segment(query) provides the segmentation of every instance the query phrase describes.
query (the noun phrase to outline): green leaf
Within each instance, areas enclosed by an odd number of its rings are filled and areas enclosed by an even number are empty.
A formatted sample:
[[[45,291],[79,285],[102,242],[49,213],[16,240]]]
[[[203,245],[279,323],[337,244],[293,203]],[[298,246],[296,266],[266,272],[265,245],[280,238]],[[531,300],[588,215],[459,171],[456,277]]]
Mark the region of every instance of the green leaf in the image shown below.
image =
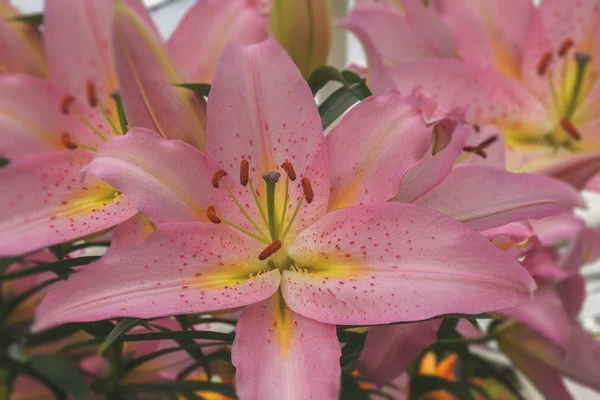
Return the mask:
[[[234,334],[208,331],[168,331],[164,332],[157,332],[138,334],[127,334],[119,336],[116,340],[126,342],[137,341],[156,340],[171,339],[176,341],[180,339],[202,339],[222,341],[228,343],[233,343]]]
[[[102,354],[103,352],[107,350],[120,335],[126,332],[137,325],[145,321],[144,319],[134,318],[123,318],[112,330],[101,345],[99,346],[98,353]]]
[[[208,97],[211,89],[211,85],[206,83],[176,83],[173,85],[180,87],[182,87],[188,89],[205,97]]]
[[[10,163],[10,159],[6,158],[7,157],[0,156],[0,168],[2,168],[8,166]]]
[[[44,16],[43,13],[30,13],[32,14],[27,14],[21,15],[11,18],[6,21],[11,22],[18,22],[25,23],[38,27],[42,25],[44,20]]]
[[[55,283],[61,280],[61,278],[56,278],[50,279],[43,282],[26,291],[21,293],[17,296],[10,299],[6,304],[6,315],[8,315],[17,308],[19,304],[31,296],[35,294],[54,283]]]
[[[99,256],[86,256],[75,258],[62,260],[53,263],[43,264],[37,267],[30,268],[17,271],[0,276],[0,282],[40,273],[49,271],[61,276],[70,272],[72,267],[86,265],[100,258]]]
[[[26,342],[28,346],[36,346],[54,341],[65,338],[72,335],[80,329],[80,323],[74,323],[72,324],[66,324],[57,326],[43,331],[38,333],[32,334],[26,338]]]
[[[119,90],[114,90],[110,95],[114,101],[116,106],[122,134],[126,133],[128,129],[128,124],[125,113],[121,96]]]
[[[410,400],[417,400],[427,393],[436,390],[444,390],[455,396],[457,398],[463,400],[473,400],[473,396],[471,390],[471,384],[462,382],[452,382],[435,376],[419,375],[411,376],[410,385]]]
[[[341,379],[341,383],[340,400],[369,400],[369,395],[361,388],[356,380],[351,375],[343,373]]]
[[[41,355],[32,357],[30,364],[33,370],[34,370],[49,381],[72,396],[73,400],[86,400],[90,399],[90,394],[82,377],[78,371],[72,364],[62,357],[50,355]]]
[[[337,90],[328,97],[318,108],[322,123],[323,129],[325,129],[353,105],[359,101],[345,86]]]
[[[345,86],[357,99],[362,100],[371,95],[370,91],[367,87],[364,80],[357,75],[349,71],[340,71],[334,67],[326,66],[322,66],[315,69],[310,75],[307,81],[313,94],[314,95],[325,86],[328,82],[333,81],[338,82]]]

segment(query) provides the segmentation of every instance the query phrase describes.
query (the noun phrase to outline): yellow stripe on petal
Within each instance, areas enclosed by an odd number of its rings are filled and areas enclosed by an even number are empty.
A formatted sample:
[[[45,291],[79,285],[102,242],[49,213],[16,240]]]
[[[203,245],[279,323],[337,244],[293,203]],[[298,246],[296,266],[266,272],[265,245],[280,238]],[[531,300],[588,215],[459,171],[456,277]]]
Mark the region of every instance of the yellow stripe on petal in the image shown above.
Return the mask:
[[[120,199],[122,196],[118,191],[111,186],[103,182],[99,182],[92,185],[84,186],[69,197],[62,201],[56,211],[55,215],[59,217],[72,218],[78,217],[99,211],[113,201]]]

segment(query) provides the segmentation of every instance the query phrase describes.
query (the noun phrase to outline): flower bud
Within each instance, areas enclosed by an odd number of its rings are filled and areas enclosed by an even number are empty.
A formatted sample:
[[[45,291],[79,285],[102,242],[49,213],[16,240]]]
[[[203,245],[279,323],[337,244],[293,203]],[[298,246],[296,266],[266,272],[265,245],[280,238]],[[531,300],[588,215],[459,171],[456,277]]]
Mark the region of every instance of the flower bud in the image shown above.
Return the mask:
[[[312,70],[319,66],[326,64],[331,44],[331,15],[328,0],[273,0],[270,18],[270,32],[285,48],[304,76],[308,76]]]

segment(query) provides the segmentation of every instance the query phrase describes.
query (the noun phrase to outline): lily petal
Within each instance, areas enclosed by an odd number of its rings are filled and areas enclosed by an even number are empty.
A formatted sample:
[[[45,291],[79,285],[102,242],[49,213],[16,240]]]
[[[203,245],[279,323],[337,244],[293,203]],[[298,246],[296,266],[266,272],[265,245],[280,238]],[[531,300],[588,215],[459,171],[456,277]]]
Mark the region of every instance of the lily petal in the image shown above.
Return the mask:
[[[144,242],[146,239],[155,229],[153,225],[142,213],[138,212],[137,214],[116,226],[112,233],[111,244],[110,242],[111,248],[116,248],[125,247],[133,245],[137,245]]]
[[[232,361],[236,368],[236,390],[241,399],[337,399],[339,395],[341,371],[339,361],[341,351],[334,325],[325,324],[306,318],[291,311],[285,304],[278,292],[269,298],[245,308],[236,326],[236,336],[232,350]]]
[[[288,306],[298,313],[325,323],[348,324],[379,324],[392,322],[421,320],[452,312],[472,314],[510,307],[527,301],[534,286],[533,280],[524,268],[512,257],[494,246],[485,238],[460,223],[433,210],[409,204],[389,203],[383,205],[346,208],[332,211],[314,225],[300,233],[288,253],[297,267],[297,271],[283,271],[282,292]]]
[[[539,218],[571,210],[572,208],[585,206],[584,201],[573,188],[557,180],[544,176],[510,173],[501,169],[480,165],[457,165],[452,171],[440,184],[418,199],[415,203],[427,207],[432,208],[457,219],[477,230],[484,230],[528,218]]]
[[[174,59],[194,82],[211,83],[216,68],[217,62],[226,44],[230,42],[245,44],[252,44],[265,40],[268,36],[268,18],[260,11],[259,2],[232,0],[203,0],[195,3],[187,12],[169,39],[168,46]]]
[[[177,140],[165,140],[153,131],[141,128],[134,128],[124,136],[116,137],[101,146],[91,163],[83,169],[84,173],[94,174],[121,191],[140,210],[145,213],[153,223],[206,221],[205,211],[211,200],[211,176],[208,172],[205,155],[192,146]]]
[[[109,39],[110,35],[111,14],[115,0],[102,1],[86,0],[78,1],[74,3],[69,0],[47,0],[44,6],[44,43],[47,54],[51,81],[63,88],[82,102],[88,97],[86,93],[88,82],[92,82],[95,87],[100,104],[107,108],[113,103],[109,96],[112,91],[118,88],[114,67],[111,44]],[[151,20],[144,7],[139,0],[122,0],[133,8],[143,18],[151,24]]]
[[[331,170],[331,192],[329,202],[329,209],[358,205],[386,202],[396,194],[407,171],[419,163],[431,146],[434,128],[425,124],[421,112],[408,103],[402,101],[398,93],[380,96],[371,96],[352,109],[328,135],[326,141],[329,151]]]
[[[272,38],[259,44],[248,46],[231,44],[225,49],[215,76],[208,105],[208,138],[207,153],[214,170],[223,169],[230,175],[224,179],[234,190],[241,204],[255,204],[249,185],[243,188],[234,177],[239,176],[240,160],[249,160],[249,176],[264,203],[264,186],[262,173],[281,170],[283,177],[277,185],[284,185],[285,175],[279,167],[286,161],[293,164],[298,179],[289,185],[289,207],[295,206],[303,194],[301,178],[310,179],[315,199],[309,204],[304,204],[290,233],[293,237],[296,232],[308,226],[327,210],[329,191],[329,164],[327,150],[319,116],[311,91],[297,68],[280,44]],[[232,204],[231,200],[225,189],[218,189],[215,205]],[[227,218],[252,230],[236,208]],[[247,213],[255,220],[260,220],[260,216],[256,211],[257,207],[252,207]],[[284,190],[280,190],[282,201]]]
[[[566,311],[572,320],[577,320],[578,316],[579,316],[586,298],[586,282],[583,276],[579,274],[575,274],[562,281],[556,285],[556,290],[561,298]]]
[[[165,138],[183,140],[204,152],[206,145],[206,126],[205,103],[203,97],[187,89],[175,86],[174,84],[189,81],[181,73],[172,61],[166,47],[158,35],[130,8],[123,3],[117,2],[114,9],[112,35],[116,66],[129,127],[142,127],[154,130]]]
[[[378,385],[382,385],[392,380],[406,370],[410,363],[414,361],[423,350],[437,341],[437,332],[441,324],[441,318],[432,320],[407,324],[377,326],[369,329],[364,349],[360,357],[359,372]]]
[[[456,125],[456,128],[452,131],[447,145],[442,149],[436,152],[434,151],[435,141],[432,145],[431,149],[423,159],[414,167],[407,172],[402,182],[400,189],[392,201],[404,202],[408,203],[413,202],[444,180],[451,171],[457,158],[463,153],[463,148],[468,138],[472,133],[472,129],[464,125]],[[448,119],[447,124],[452,124],[455,122]]]
[[[267,267],[259,262],[256,255],[261,251],[259,243],[238,233],[226,226],[201,223],[176,223],[163,225],[143,243],[139,245],[109,250],[103,258],[73,275],[61,286],[49,294],[40,305],[34,329],[39,330],[65,322],[89,321],[123,316],[147,318],[172,315],[204,312],[238,307],[254,303],[269,297],[277,290],[280,278],[278,270],[258,274]]]
[[[21,15],[16,8],[12,6],[8,0],[2,0],[0,3],[0,74],[15,74],[22,73],[46,79],[48,75],[48,70],[45,58],[43,46],[39,31],[34,27],[29,24],[10,20]]]
[[[0,197],[0,256],[17,255],[47,246],[76,239],[108,228],[134,215],[136,211],[128,202],[116,193],[115,189],[97,179],[90,178],[82,182],[79,178],[79,170],[91,159],[89,153],[79,150],[61,150],[25,157],[0,170],[0,185],[7,194]]]

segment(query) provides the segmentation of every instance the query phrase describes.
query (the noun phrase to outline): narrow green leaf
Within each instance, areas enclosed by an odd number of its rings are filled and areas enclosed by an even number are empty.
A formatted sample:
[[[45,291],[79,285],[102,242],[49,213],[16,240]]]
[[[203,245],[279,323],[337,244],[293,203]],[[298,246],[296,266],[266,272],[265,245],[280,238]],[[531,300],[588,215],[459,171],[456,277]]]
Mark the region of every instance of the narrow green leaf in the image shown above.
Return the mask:
[[[44,264],[36,267],[21,270],[6,274],[0,276],[0,282],[8,280],[50,271],[55,273],[60,276],[71,270],[72,267],[86,265],[100,258],[99,256],[87,256],[63,260],[52,263]]]
[[[7,303],[6,310],[8,314],[17,308],[19,304],[31,296],[35,294],[44,289],[52,284],[57,282],[61,280],[61,278],[56,278],[50,279],[45,281],[26,291],[21,293],[17,296],[10,299]]]
[[[205,97],[208,97],[211,89],[211,85],[206,83],[176,83],[173,85],[180,87],[182,87],[188,89]]]
[[[322,123],[323,129],[325,129],[353,105],[359,101],[347,87],[341,87],[329,96],[318,108]]]
[[[41,355],[32,357],[30,366],[38,373],[47,379],[58,387],[71,395],[74,400],[86,400],[90,399],[90,394],[82,377],[76,368],[68,361],[62,357],[51,355]]]
[[[307,80],[307,82],[313,94],[314,95],[326,85],[329,81],[335,81],[341,83],[345,86],[347,86],[346,82],[344,78],[339,70],[333,67],[329,66],[320,66],[311,72]]]
[[[144,319],[134,318],[123,318],[113,329],[100,346],[97,352],[101,354],[109,348],[118,337],[137,325],[145,321]]]
[[[44,16],[43,13],[30,13],[32,14],[27,14],[21,15],[11,18],[6,21],[11,22],[18,22],[25,23],[38,27],[42,25],[44,20]]]
[[[471,384],[463,382],[452,382],[435,376],[421,375],[416,375],[411,377],[410,384],[410,400],[417,400],[427,393],[436,390],[444,390],[455,396],[457,398],[463,400],[473,400],[473,396],[471,390]]]
[[[200,339],[217,340],[232,344],[234,338],[234,334],[225,333],[208,331],[167,331],[165,332],[157,332],[138,334],[127,334],[119,336],[116,340],[126,342],[136,341],[157,340],[170,339],[174,340],[190,338],[191,339]]]

